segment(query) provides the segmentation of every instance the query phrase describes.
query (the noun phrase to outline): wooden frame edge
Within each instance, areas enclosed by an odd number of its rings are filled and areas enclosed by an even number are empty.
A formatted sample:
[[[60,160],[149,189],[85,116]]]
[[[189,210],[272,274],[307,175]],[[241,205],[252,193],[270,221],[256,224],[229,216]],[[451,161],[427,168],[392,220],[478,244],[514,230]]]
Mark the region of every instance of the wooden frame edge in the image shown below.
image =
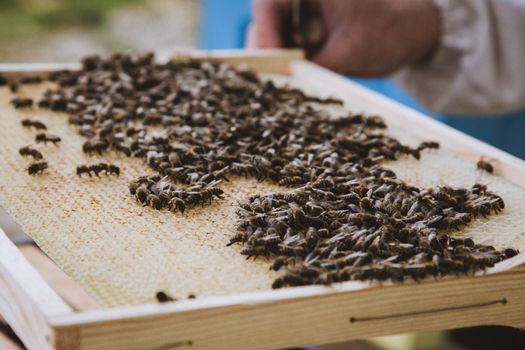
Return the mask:
[[[106,349],[128,349],[163,348],[192,345],[192,348],[273,348],[319,344],[415,331],[433,330],[492,324],[525,327],[525,300],[521,297],[525,284],[525,267],[521,266],[509,271],[483,276],[445,279],[437,282],[425,281],[420,283],[392,284],[380,288],[364,289],[352,282],[330,287],[303,287],[241,295],[182,301],[171,304],[151,305],[93,311],[52,317],[50,322],[57,334],[57,339],[74,335],[76,347],[70,349],[90,350],[99,348],[106,344]]]
[[[48,322],[49,318],[61,315],[70,315],[72,310],[52,289],[4,233],[0,228],[0,283],[2,291],[0,295],[0,313],[24,343],[30,349],[45,349],[52,348],[53,341],[51,329]]]

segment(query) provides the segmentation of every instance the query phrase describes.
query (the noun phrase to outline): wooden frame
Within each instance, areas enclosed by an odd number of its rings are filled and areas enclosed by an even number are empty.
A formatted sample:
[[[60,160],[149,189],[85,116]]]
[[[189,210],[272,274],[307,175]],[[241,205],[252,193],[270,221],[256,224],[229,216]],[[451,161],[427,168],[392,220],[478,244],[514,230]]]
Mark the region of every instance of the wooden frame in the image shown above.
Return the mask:
[[[89,300],[75,305],[75,296],[82,292],[57,293],[57,282],[51,279],[52,288],[7,237],[0,230],[0,313],[29,349],[47,349],[72,350],[103,349],[248,348],[276,348],[327,343],[414,331],[435,330],[480,325],[494,324],[525,328],[525,254],[518,255],[475,277],[446,278],[439,281],[407,282],[402,284],[347,282],[328,287],[311,286],[182,301],[174,303],[105,309],[97,308]],[[525,162],[437,122],[302,59],[302,54],[296,51],[216,52],[201,53],[197,56],[234,64],[245,63],[259,72],[292,74],[299,82],[347,101],[354,108],[380,113],[391,124],[409,123],[419,134],[432,139],[448,139],[445,147],[465,158],[474,159],[484,156],[496,159],[500,175],[525,188]],[[0,65],[0,71],[15,74],[61,68],[44,66]],[[77,288],[72,284],[65,289]]]

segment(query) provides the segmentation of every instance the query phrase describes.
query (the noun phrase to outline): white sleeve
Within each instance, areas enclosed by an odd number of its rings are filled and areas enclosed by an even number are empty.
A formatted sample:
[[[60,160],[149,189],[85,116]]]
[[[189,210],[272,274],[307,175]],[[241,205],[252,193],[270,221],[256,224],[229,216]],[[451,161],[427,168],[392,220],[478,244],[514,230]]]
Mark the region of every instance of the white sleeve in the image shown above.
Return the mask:
[[[432,58],[428,63],[405,68],[396,74],[395,79],[429,109],[435,113],[474,115],[490,115],[501,114],[525,108],[525,0],[435,0],[436,5],[441,9],[443,24],[441,42]]]

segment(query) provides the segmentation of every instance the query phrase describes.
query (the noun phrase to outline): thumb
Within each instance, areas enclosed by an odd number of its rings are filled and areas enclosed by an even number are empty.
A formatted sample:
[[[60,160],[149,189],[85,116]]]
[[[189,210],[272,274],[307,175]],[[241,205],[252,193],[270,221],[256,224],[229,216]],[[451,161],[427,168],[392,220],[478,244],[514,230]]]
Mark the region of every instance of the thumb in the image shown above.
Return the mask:
[[[290,22],[292,11],[292,0],[252,0],[253,20],[248,29],[246,46],[249,48],[270,48],[283,47],[285,44],[285,38],[286,26]]]

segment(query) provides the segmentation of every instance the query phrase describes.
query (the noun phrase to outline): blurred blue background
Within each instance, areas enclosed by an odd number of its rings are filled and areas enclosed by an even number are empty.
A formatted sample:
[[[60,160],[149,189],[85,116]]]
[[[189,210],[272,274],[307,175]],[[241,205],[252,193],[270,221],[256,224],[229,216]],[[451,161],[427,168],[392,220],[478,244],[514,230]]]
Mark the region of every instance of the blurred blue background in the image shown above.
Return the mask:
[[[377,91],[397,101],[433,117],[453,127],[493,145],[519,157],[525,159],[525,141],[522,135],[525,131],[525,111],[518,112],[503,116],[494,116],[481,118],[452,116],[433,115],[427,111],[413,98],[389,79],[364,79],[350,78],[360,84]],[[227,1],[213,0],[201,0],[199,43],[200,48],[207,49],[236,48],[242,48],[244,44],[244,35],[251,16],[250,0],[231,0]]]

